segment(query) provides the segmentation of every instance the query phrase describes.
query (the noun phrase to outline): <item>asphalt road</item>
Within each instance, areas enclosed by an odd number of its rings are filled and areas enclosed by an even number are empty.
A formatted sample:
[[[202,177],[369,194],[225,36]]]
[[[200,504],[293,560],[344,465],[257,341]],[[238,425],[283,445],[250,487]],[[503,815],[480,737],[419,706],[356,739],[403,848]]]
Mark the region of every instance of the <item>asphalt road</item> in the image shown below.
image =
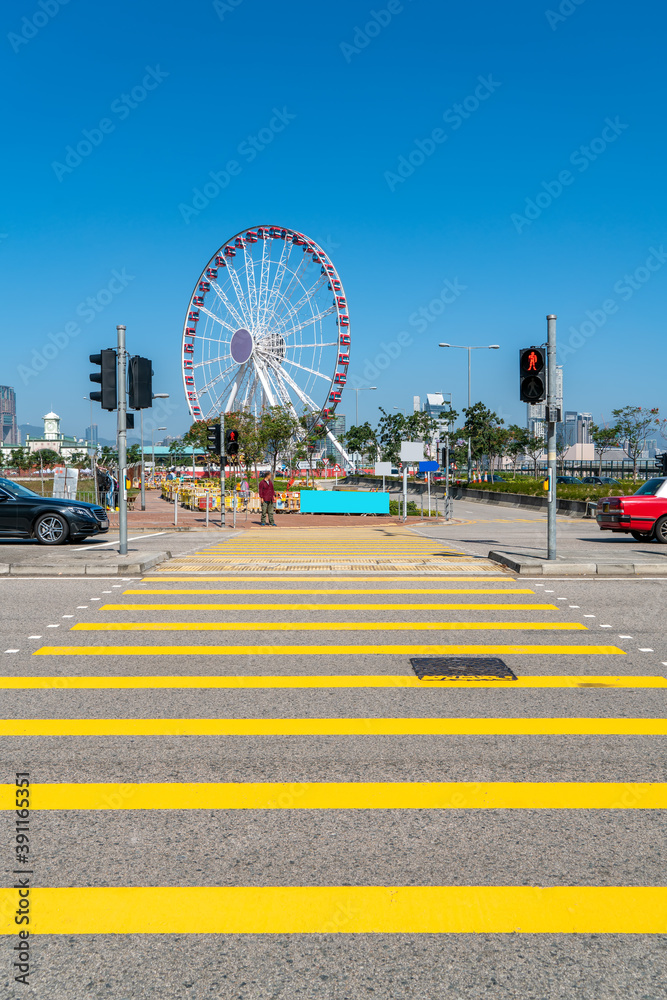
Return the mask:
[[[3,783],[26,771],[34,787],[30,829],[34,874],[31,989],[14,982],[9,970],[16,938],[7,921],[17,890],[1,897],[2,995],[52,1000],[90,998],[368,998],[658,998],[665,995],[665,895],[645,895],[665,883],[664,810],[665,754],[663,717],[666,686],[665,580],[519,580],[478,560],[478,574],[456,553],[486,554],[488,537],[509,539],[512,532],[541,530],[501,520],[427,530],[447,538],[451,570],[441,577],[349,571],[340,580],[300,569],[273,577],[227,570],[230,559],[297,560],[346,544],[360,559],[380,553],[442,552],[442,544],[419,536],[425,529],[251,532],[206,544],[207,574],[161,571],[139,579],[0,579]],[[500,655],[519,680],[417,682],[410,656],[449,656],[453,645],[459,653]],[[11,887],[15,818],[5,796],[0,826],[6,884]],[[509,796],[501,807],[485,808],[486,795]],[[572,890],[563,909],[558,890]],[[219,733],[203,734],[200,719]],[[387,724],[404,731],[383,736]]]

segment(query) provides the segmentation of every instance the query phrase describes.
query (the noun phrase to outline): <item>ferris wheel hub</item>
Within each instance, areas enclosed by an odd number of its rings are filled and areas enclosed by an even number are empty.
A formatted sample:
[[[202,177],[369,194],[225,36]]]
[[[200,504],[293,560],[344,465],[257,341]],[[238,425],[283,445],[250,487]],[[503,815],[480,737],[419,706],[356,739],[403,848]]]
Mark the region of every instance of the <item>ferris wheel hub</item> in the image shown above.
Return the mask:
[[[254,347],[253,337],[247,329],[241,328],[236,330],[232,336],[230,346],[230,352],[233,359],[239,365],[246,363],[252,355]]]

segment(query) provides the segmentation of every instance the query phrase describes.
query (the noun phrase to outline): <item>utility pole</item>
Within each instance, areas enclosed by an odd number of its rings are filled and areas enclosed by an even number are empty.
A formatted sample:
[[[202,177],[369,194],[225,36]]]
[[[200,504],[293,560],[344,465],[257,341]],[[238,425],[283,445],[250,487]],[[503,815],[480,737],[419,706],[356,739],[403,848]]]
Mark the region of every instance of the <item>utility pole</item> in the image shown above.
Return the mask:
[[[117,440],[119,478],[119,555],[127,555],[127,513],[126,468],[127,464],[126,451],[126,415],[127,411],[126,388],[126,366],[127,362],[125,344],[126,326],[117,324],[117,381],[118,403]]]
[[[556,449],[557,433],[557,422],[556,375],[556,315],[550,314],[547,317],[547,415],[548,427],[547,450],[549,486],[548,511],[548,561],[557,560],[556,520],[557,496],[556,482],[557,470],[557,453]]]
[[[226,463],[225,446],[224,413],[220,413],[220,483],[221,505],[221,527],[225,527],[226,522],[225,503],[225,461]]]

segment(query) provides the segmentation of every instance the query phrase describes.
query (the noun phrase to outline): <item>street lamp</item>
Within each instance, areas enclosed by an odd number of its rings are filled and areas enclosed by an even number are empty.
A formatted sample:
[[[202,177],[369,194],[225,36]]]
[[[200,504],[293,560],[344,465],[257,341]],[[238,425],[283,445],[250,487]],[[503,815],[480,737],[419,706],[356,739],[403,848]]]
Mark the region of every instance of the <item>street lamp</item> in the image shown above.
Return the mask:
[[[371,387],[367,387],[351,388],[356,394],[355,426],[358,426],[358,395],[359,391],[374,391],[378,388],[373,386]]]
[[[155,478],[155,454],[154,435],[155,427],[151,431],[152,458],[153,475]],[[162,426],[157,428],[158,431],[167,430],[166,426]]]
[[[490,345],[470,346],[454,345],[447,343],[439,343],[439,347],[459,349],[467,350],[468,354],[468,411],[470,410],[471,404],[471,351],[477,349],[499,349],[501,346],[496,344]],[[470,481],[471,473],[471,438],[469,435],[468,442],[468,454],[467,459],[468,481]]]
[[[143,407],[140,411],[140,427],[141,449],[141,510],[145,512],[145,479],[144,456],[144,438],[143,415]],[[169,394],[164,393],[152,394],[152,399],[162,399],[169,398]],[[153,476],[155,472],[154,457],[154,446],[152,446],[153,456]],[[157,428],[159,429],[167,429],[166,428]]]

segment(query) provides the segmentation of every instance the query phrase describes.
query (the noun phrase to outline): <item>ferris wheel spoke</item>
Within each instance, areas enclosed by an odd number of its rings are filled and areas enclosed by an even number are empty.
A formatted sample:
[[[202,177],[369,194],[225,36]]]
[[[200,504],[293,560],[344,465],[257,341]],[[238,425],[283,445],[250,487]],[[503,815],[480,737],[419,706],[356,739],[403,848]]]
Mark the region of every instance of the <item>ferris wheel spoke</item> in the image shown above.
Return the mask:
[[[304,404],[310,408],[313,413],[319,413],[321,408],[321,407],[316,404],[305,391],[301,389],[288,373],[283,370],[281,374]]]
[[[287,307],[287,314],[297,314],[305,305],[309,303],[319,290],[321,290],[329,279],[328,275],[324,274],[320,274],[311,286],[307,289],[299,300],[292,305]]]
[[[277,405],[275,391],[267,376],[267,372],[263,365],[257,361],[255,361],[256,371],[269,406]]]
[[[274,311],[274,304],[279,293],[285,271],[293,245],[285,241],[283,246],[267,301],[266,309],[265,313],[270,313]]]
[[[334,341],[332,342],[326,342],[306,344],[301,343],[291,344],[285,344],[286,350],[297,350],[309,348],[338,347],[338,341]]]
[[[283,358],[283,363],[286,363],[303,371],[323,379],[327,382],[331,383],[331,377],[313,369],[304,366],[299,364],[298,363],[287,358]]]
[[[248,309],[246,298],[239,279],[239,276],[232,262],[230,260],[227,271],[235,291],[240,309],[243,315],[244,319],[240,326],[252,326],[252,316]]]
[[[224,360],[231,358],[231,354],[227,354],[214,358],[208,358],[199,362],[193,364],[193,368],[199,368]]]
[[[223,304],[227,310],[232,316],[237,325],[237,328],[245,326],[244,322],[234,305],[220,286],[217,281],[211,281],[211,287]],[[220,322],[224,326],[232,332],[235,332],[234,328],[206,310],[204,310],[211,318]],[[199,307],[201,312],[203,307]],[[228,266],[227,271],[231,270]]]
[[[235,333],[235,328],[205,307],[200,305],[198,308],[200,312],[206,315],[215,322],[217,322],[231,333]],[[218,291],[218,287],[215,283],[211,283],[214,290]],[[197,339],[211,339],[213,338],[200,337],[197,334]],[[228,307],[230,312],[232,310]]]
[[[262,242],[262,253],[260,275],[260,285],[258,297],[258,306],[257,319],[258,325],[263,324],[266,318],[266,306],[268,298],[268,293],[271,259],[270,246],[273,241],[265,238]]]
[[[290,336],[324,319],[336,311],[336,307],[333,305],[321,313],[314,314],[308,319],[293,327],[284,334],[285,337]]]
[[[229,372],[233,370],[235,364],[232,364],[223,371],[219,373],[214,377],[209,380],[198,392],[205,392],[210,390],[214,386]]]
[[[250,317],[251,325],[255,323],[257,316],[257,296],[254,267],[252,256],[248,251],[247,245],[244,245],[244,255],[246,278],[246,283],[248,291],[248,296]]]
[[[304,254],[302,259],[294,270],[290,270],[291,277],[285,287],[281,292],[281,298],[283,302],[289,301],[289,296],[292,291],[292,287],[300,285],[303,289],[303,283],[302,278],[305,274],[309,265],[309,258]]]

